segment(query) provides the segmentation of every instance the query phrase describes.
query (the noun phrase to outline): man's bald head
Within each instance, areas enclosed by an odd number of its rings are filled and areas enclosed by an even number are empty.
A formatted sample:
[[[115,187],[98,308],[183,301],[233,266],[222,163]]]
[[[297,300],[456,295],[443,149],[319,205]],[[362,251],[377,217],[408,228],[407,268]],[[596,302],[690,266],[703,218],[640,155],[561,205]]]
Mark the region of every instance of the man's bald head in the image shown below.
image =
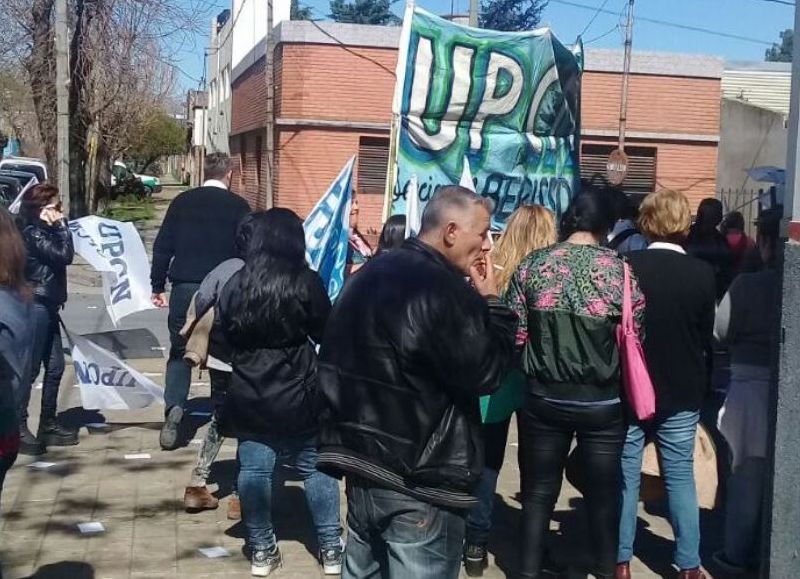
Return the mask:
[[[481,260],[490,247],[489,234],[490,218],[493,206],[490,200],[482,197],[467,189],[459,186],[448,186],[439,190],[428,203],[423,213],[419,238],[443,254],[448,261],[467,275],[472,265]]]

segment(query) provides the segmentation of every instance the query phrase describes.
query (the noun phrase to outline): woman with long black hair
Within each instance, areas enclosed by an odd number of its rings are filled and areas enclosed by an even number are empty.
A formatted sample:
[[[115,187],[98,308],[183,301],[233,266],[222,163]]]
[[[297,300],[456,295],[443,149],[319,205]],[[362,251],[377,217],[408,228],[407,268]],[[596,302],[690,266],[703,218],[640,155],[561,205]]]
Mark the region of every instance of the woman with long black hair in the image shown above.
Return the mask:
[[[290,210],[275,208],[253,217],[253,231],[244,266],[225,286],[219,298],[220,325],[233,351],[231,361],[233,373],[230,387],[220,419],[222,434],[238,438],[240,467],[238,486],[253,576],[266,576],[282,565],[271,517],[271,492],[273,475],[277,465],[291,464],[303,479],[306,497],[317,532],[321,562],[327,575],[341,572],[342,552],[338,483],[316,469],[318,422],[314,401],[317,387],[317,358],[314,342],[320,342],[331,305],[321,279],[306,263],[304,235],[300,218]]]

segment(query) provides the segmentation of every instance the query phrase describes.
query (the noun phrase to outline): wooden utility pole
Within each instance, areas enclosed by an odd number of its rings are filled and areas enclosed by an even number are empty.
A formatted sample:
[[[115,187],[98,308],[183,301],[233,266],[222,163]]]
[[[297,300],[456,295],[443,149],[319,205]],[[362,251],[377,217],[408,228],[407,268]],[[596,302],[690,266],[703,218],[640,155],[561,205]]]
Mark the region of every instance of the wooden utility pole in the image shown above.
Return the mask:
[[[69,62],[69,50],[67,0],[55,0],[55,40],[56,74],[57,133],[57,160],[56,167],[58,183],[65,215],[70,216],[70,205],[71,197],[69,177],[69,85],[70,81]]]
[[[613,185],[621,185],[627,173],[628,165],[628,160],[625,150],[625,140],[628,99],[628,91],[632,49],[633,27],[634,0],[628,0],[626,29],[624,49],[623,74],[621,93],[619,123],[618,148],[610,154],[607,162],[606,173],[608,182]]]
[[[275,52],[275,48],[273,24],[274,20],[273,13],[273,0],[267,0],[267,28],[265,74],[266,84],[265,152],[266,156],[266,166],[263,172],[265,187],[265,205],[267,209],[272,208],[274,201],[273,195],[274,167],[274,133],[275,129],[274,114],[274,68],[273,63]]]
[[[478,27],[479,23],[479,0],[470,0],[469,21],[469,25],[472,27]]]

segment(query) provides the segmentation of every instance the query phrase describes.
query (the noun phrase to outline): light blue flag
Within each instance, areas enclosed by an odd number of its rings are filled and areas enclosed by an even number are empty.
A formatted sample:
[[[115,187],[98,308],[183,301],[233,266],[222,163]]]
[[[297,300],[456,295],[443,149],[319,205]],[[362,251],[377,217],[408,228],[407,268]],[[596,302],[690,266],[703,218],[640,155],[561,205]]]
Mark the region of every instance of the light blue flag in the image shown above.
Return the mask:
[[[306,250],[306,257],[310,267],[319,273],[326,287],[331,301],[335,300],[343,287],[349,242],[349,224],[352,193],[352,173],[355,157],[352,157],[310,213],[304,223]]]

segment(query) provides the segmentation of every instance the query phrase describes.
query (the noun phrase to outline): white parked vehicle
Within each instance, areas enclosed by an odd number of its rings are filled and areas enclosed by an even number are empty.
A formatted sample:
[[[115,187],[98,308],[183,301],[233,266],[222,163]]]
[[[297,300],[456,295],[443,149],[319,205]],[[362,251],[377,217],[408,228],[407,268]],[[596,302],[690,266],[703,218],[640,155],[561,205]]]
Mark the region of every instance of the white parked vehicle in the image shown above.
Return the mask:
[[[40,183],[47,181],[48,176],[46,163],[40,159],[25,157],[7,157],[0,160],[0,170],[19,171],[34,174]]]

